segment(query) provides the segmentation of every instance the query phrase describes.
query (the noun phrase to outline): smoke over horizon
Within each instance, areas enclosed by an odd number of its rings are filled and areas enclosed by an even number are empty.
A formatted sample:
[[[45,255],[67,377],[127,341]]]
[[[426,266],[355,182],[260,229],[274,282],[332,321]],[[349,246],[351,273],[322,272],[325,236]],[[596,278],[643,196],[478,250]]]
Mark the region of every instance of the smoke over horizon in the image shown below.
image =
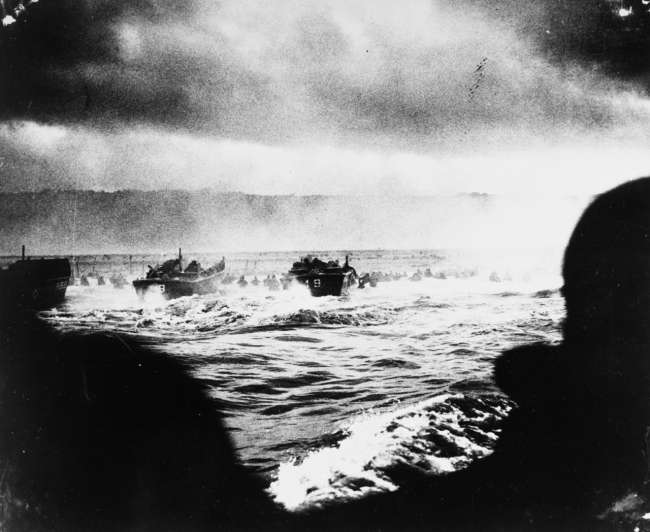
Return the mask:
[[[462,195],[425,197],[345,196],[264,196],[181,191],[51,192],[0,194],[0,254],[16,254],[23,243],[35,254],[168,253],[180,247],[189,251],[276,251],[338,249],[552,249],[561,250],[582,210],[590,198],[585,196],[545,197],[537,195],[517,196]]]

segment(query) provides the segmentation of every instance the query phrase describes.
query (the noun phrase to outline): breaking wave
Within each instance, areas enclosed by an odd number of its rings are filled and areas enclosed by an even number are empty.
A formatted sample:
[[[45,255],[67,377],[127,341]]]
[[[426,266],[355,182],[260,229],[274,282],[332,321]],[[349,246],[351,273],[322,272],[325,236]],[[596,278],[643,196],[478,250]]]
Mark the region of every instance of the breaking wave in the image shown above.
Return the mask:
[[[460,394],[446,394],[388,412],[368,411],[351,420],[337,433],[329,438],[332,442],[327,446],[313,449],[303,456],[293,458],[280,464],[276,477],[268,489],[275,501],[290,510],[300,510],[311,507],[317,507],[332,501],[356,499],[371,493],[393,491],[399,489],[399,476],[396,471],[405,466],[429,474],[445,474],[463,468],[476,459],[490,454],[498,436],[499,424],[511,407],[511,403],[497,395],[474,398]]]
[[[99,328],[134,334],[182,335],[220,332],[224,333],[232,331],[236,326],[244,322],[251,315],[245,309],[234,309],[218,296],[204,297],[192,296],[169,301],[161,301],[154,305],[145,302],[138,305],[128,305],[125,309],[116,304],[105,308],[84,309],[71,306],[43,313],[43,317],[53,321],[62,328]]]
[[[301,309],[296,312],[284,315],[275,316],[269,320],[275,324],[298,325],[347,325],[352,326],[375,325],[387,324],[395,314],[393,311],[380,309],[368,310],[360,309],[349,311],[320,311],[313,309]]]

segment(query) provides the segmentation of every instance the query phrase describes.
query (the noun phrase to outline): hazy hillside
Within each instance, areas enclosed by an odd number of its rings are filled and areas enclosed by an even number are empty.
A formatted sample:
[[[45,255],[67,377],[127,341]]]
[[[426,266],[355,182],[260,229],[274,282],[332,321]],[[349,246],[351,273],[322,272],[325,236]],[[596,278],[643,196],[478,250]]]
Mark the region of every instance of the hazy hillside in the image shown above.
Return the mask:
[[[158,191],[148,192],[128,190],[115,192],[72,191],[0,194],[0,254],[16,253],[24,242],[33,253],[152,252],[173,250],[180,245],[189,250],[246,250],[356,248],[543,247],[563,244],[587,198],[500,197],[477,194],[429,197],[347,196],[263,196],[207,191]]]

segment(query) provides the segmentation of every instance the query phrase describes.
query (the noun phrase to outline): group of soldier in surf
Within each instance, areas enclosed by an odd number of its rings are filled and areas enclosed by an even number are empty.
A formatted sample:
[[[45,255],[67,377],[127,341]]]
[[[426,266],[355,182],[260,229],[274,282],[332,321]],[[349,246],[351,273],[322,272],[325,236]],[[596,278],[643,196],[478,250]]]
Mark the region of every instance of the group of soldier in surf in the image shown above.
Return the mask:
[[[254,274],[252,280],[245,274],[236,275],[231,272],[225,272],[220,281],[221,285],[236,285],[241,288],[262,286],[271,291],[288,290],[293,284],[297,274],[313,271],[324,271],[348,268],[353,272],[353,277],[358,288],[375,287],[380,283],[384,283],[402,280],[417,282],[427,278],[444,280],[451,276],[458,277],[469,277],[477,275],[477,271],[472,271],[463,276],[455,272],[447,272],[443,270],[432,271],[430,267],[423,269],[419,268],[412,273],[374,270],[360,275],[347,263],[342,267],[338,259],[325,261],[309,255],[295,262],[289,272],[278,274],[272,272],[261,278]],[[211,268],[205,270],[198,261],[193,260],[183,269],[179,258],[174,258],[166,261],[155,267],[149,266],[144,278],[157,278],[168,279],[179,275],[194,274],[207,274],[212,270],[225,271],[225,258]],[[75,284],[86,287],[93,286],[105,286],[110,285],[117,289],[124,289],[130,284],[123,272],[117,271],[101,273],[96,271],[94,265],[90,272],[85,272],[78,276],[76,281],[73,275],[70,284]]]

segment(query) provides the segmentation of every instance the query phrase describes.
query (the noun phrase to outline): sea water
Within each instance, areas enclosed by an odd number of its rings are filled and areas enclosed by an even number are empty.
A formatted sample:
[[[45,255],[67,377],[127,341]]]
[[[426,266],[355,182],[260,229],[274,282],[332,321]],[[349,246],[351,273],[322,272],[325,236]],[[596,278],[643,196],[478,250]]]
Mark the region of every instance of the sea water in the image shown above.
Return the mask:
[[[182,358],[218,401],[243,464],[265,477],[270,495],[289,510],[310,507],[327,501],[359,498],[370,492],[399,490],[399,475],[393,474],[401,465],[437,475],[456,470],[489,453],[498,437],[500,422],[512,406],[492,382],[493,361],[503,350],[531,342],[558,343],[565,306],[559,292],[560,252],[552,251],[375,250],[346,252],[359,273],[375,271],[401,273],[402,279],[351,291],[347,297],[311,297],[305,286],[293,285],[288,290],[270,291],[264,286],[221,285],[215,294],[167,300],[154,290],[141,300],[130,285],[118,290],[108,283],[108,276],[119,271],[131,279],[141,274],[145,264],[164,257],[113,255],[83,258],[74,265],[78,274],[91,273],[89,286],[70,286],[65,304],[42,313],[42,317],[61,329],[117,331],[144,339],[163,355]],[[227,254],[228,272],[248,279],[286,272],[301,252]],[[186,255],[187,259],[198,258],[206,268],[222,254]],[[344,251],[319,252],[319,257],[344,259]],[[410,281],[413,273],[430,268],[432,276]],[[107,285],[97,284],[97,275],[105,275]]]

